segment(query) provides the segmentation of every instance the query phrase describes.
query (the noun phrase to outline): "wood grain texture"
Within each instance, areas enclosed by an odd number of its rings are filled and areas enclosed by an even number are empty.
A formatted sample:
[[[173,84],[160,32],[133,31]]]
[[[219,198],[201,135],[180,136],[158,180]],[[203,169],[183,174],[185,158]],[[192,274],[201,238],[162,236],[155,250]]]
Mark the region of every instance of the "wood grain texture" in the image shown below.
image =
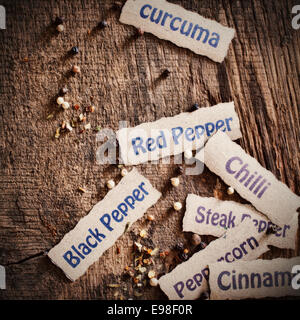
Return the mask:
[[[116,166],[96,164],[97,141],[95,132],[91,131],[79,134],[78,129],[55,140],[54,134],[61,121],[79,114],[80,110],[57,111],[55,99],[60,88],[66,83],[70,89],[69,99],[83,106],[96,105],[96,112],[87,116],[93,127],[99,125],[117,130],[119,120],[127,120],[131,126],[187,111],[195,101],[204,107],[234,100],[240,120],[243,137],[240,141],[241,146],[299,195],[299,107],[300,41],[299,32],[291,28],[291,10],[297,0],[253,0],[233,1],[229,0],[171,1],[235,29],[236,33],[225,61],[220,64],[147,34],[136,39],[134,28],[118,23],[120,11],[111,9],[113,1],[24,0],[18,1],[4,0],[7,17],[7,30],[0,30],[1,53],[0,57],[1,113],[0,132],[0,264],[7,267],[7,289],[0,291],[0,299],[117,299],[116,289],[106,287],[110,283],[121,283],[120,291],[125,298],[134,297],[132,281],[123,277],[124,267],[132,262],[132,244],[141,228],[147,228],[151,244],[169,251],[180,238],[189,247],[190,234],[183,233],[181,226],[184,210],[176,214],[170,208],[175,200],[184,202],[188,192],[204,196],[221,195],[222,198],[245,202],[236,194],[230,197],[225,194],[227,186],[206,168],[201,176],[184,176],[180,187],[171,189],[169,180],[175,173],[176,165],[157,163],[136,166],[164,196],[149,212],[157,218],[153,222],[139,221],[76,282],[71,283],[64,275],[43,253],[55,245],[107,193],[105,182],[110,178],[120,181],[120,171]],[[299,255],[299,240],[296,251],[273,249],[263,256],[267,259]],[[164,295],[159,288],[147,286],[139,299],[165,299]],[[66,31],[56,35],[51,22],[58,15],[64,17]],[[74,77],[68,73],[74,63],[80,65],[82,72]],[[81,53],[71,58],[66,54],[73,45],[78,45]],[[109,22],[109,28],[102,30],[94,29],[103,18]],[[157,80],[164,69],[172,71],[168,79]],[[156,263],[155,268],[160,275],[166,272],[164,264]],[[89,192],[81,194],[77,186],[84,186]],[[45,118],[53,111],[55,115],[50,121]],[[120,255],[115,251],[118,246],[121,250]],[[207,242],[213,238],[203,237]]]

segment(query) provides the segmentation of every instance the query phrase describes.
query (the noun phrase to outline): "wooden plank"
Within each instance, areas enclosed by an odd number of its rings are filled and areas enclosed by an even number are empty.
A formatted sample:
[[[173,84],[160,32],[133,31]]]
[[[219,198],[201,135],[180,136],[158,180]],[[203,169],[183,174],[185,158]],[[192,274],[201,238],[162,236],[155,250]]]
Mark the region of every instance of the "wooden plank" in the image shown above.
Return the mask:
[[[201,176],[184,176],[179,188],[171,188],[169,178],[175,174],[177,166],[160,163],[156,165],[147,164],[136,166],[164,194],[158,204],[148,211],[156,217],[154,222],[140,221],[95,263],[84,276],[71,284],[43,253],[57,243],[107,192],[105,183],[109,178],[120,181],[120,171],[116,166],[96,164],[97,141],[95,132],[73,132],[56,141],[53,136],[62,119],[70,119],[81,112],[70,109],[64,112],[58,111],[55,105],[55,98],[60,88],[65,84],[70,88],[69,99],[83,106],[96,105],[96,112],[87,116],[93,127],[99,125],[117,130],[119,120],[126,120],[130,126],[187,111],[195,101],[203,107],[234,100],[241,123],[243,136],[241,146],[299,195],[299,76],[300,72],[299,33],[291,28],[291,8],[297,3],[293,0],[279,1],[232,1],[228,0],[172,1],[200,14],[236,29],[236,34],[224,63],[218,64],[149,34],[137,38],[135,28],[118,23],[119,11],[110,9],[114,1],[38,1],[6,1],[7,29],[0,32],[0,41],[3,45],[0,57],[1,106],[0,141],[0,222],[0,264],[7,266],[7,290],[0,290],[0,297],[4,299],[114,299],[134,297],[132,280],[124,277],[124,267],[132,262],[132,245],[142,227],[147,229],[150,236],[148,244],[170,251],[180,238],[190,248],[190,235],[182,232],[181,224],[184,210],[176,214],[170,208],[175,200],[184,201],[188,193],[246,202],[237,195],[227,196],[224,183],[206,168]],[[272,248],[263,258],[291,257],[299,254],[299,242],[295,251]],[[147,286],[139,299],[154,299],[165,298],[160,289]],[[58,15],[65,17],[65,32],[59,35],[54,32],[50,21]],[[163,261],[158,258],[155,268],[160,275],[168,270]],[[81,53],[71,58],[65,54],[73,45],[78,45]],[[74,77],[68,75],[74,63],[80,65],[82,72]],[[109,28],[102,30],[93,29],[103,18],[109,22]],[[157,80],[165,69],[171,70],[170,76],[163,80]],[[122,288],[108,288],[109,283],[122,283]],[[89,191],[83,194],[77,191],[80,185]],[[179,262],[170,256],[167,261],[174,265]],[[53,119],[45,120],[50,113],[54,113]],[[213,237],[202,237],[207,242]],[[122,251],[117,255],[117,246]]]

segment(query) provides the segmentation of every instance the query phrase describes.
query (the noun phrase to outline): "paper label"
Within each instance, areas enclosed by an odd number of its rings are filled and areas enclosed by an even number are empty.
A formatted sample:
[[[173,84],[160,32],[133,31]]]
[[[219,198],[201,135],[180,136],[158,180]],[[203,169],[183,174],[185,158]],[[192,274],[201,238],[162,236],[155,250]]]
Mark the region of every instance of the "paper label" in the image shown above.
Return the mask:
[[[150,183],[146,178],[140,174],[134,169],[124,177],[115,188],[108,192],[104,199],[96,204],[92,209],[89,214],[80,220],[74,229],[64,236],[60,243],[50,250],[48,255],[52,262],[62,269],[68,278],[74,281],[86,272],[89,266],[95,262],[106,250],[112,246],[115,242],[124,232],[127,223],[132,223],[141,218],[148,208],[155,204],[161,195]]]
[[[232,201],[225,201],[219,200],[213,197],[202,197],[192,194],[188,194],[186,201],[186,210],[183,222],[183,231],[196,233],[202,235],[210,235],[218,237],[222,236],[226,231],[227,229],[231,229],[236,227],[243,221],[250,218],[255,226],[258,228],[258,232],[266,232],[267,229],[274,224],[259,212],[249,205],[245,205]],[[268,244],[281,248],[286,248],[295,249],[296,240],[298,225],[298,214],[296,214],[290,223],[277,230],[276,234],[271,234],[268,241]]]
[[[209,264],[209,284],[211,292],[210,298],[213,300],[257,298],[270,297],[295,296],[300,296],[300,273],[296,273],[300,271],[300,257],[288,259],[281,258],[270,260],[256,260],[248,262],[241,261],[230,264],[226,263],[219,263]]]
[[[296,195],[284,184],[276,179],[272,173],[261,166],[256,159],[250,156],[237,144],[231,141],[227,134],[219,131],[206,143],[204,150],[205,163],[209,169],[221,177],[227,185],[231,186],[244,198],[253,204],[259,211],[268,216],[271,221],[282,227],[286,224],[288,225],[295,215],[297,210],[300,206],[300,198]]]
[[[206,140],[219,130],[227,132],[231,139],[235,140],[241,137],[240,125],[238,117],[234,109],[234,102],[224,103],[212,107],[202,108],[193,112],[183,113],[173,117],[163,118],[154,122],[144,123],[133,128],[124,128],[117,131],[117,136],[120,148],[122,161],[126,164],[134,165],[163,158],[172,155],[176,155],[188,150],[195,150],[203,146]]]
[[[153,0],[149,1],[143,0],[128,0],[123,7],[120,19],[121,23],[129,24],[141,29],[146,32],[149,32],[164,40],[168,40],[181,47],[189,49],[197,54],[204,55],[217,62],[222,62],[227,54],[229,45],[234,36],[234,29],[226,27],[212,20],[203,17],[196,13],[186,10],[182,7],[163,0]]]
[[[175,300],[198,299],[203,291],[207,291],[208,287],[207,283],[208,279],[208,264],[220,261],[224,261],[230,263],[240,260],[251,260],[255,259],[264,253],[269,250],[267,243],[268,236],[264,233],[259,233],[257,229],[250,220],[245,220],[240,225],[233,229],[229,229],[223,237],[213,241],[203,250],[196,253],[187,261],[182,263],[169,273],[163,276],[159,280],[159,284],[161,288],[167,295],[170,299]]]

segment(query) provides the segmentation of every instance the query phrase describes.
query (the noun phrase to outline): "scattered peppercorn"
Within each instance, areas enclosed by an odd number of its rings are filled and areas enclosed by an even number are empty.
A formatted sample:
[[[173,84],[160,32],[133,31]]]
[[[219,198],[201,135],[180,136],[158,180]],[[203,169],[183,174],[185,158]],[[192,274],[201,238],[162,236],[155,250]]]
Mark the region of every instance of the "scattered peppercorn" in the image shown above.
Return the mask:
[[[75,46],[71,48],[70,53],[75,55],[76,54],[80,53],[79,52],[79,50],[77,46]]]
[[[64,30],[64,26],[62,24],[58,24],[60,25],[57,25],[56,30],[59,32],[63,32]]]
[[[68,93],[68,91],[69,91],[67,87],[64,87],[60,89],[60,94],[62,95],[66,95],[64,94]]]
[[[183,251],[184,250],[184,246],[182,242],[179,242],[175,245],[175,249],[179,251]]]
[[[70,106],[68,102],[64,101],[61,105],[64,110],[65,108],[65,110],[69,108]]]
[[[179,186],[180,182],[179,178],[178,177],[174,177],[170,179],[172,186],[177,187]]]
[[[269,225],[266,232],[267,235],[272,234],[276,234],[276,233],[278,230],[280,228],[275,225]]]
[[[205,249],[207,245],[205,242],[201,242],[200,245],[201,249]]]
[[[197,234],[193,234],[192,239],[192,243],[195,245],[199,245],[201,242],[201,237]]]
[[[74,104],[74,106],[73,106],[75,110],[77,110],[81,107],[80,106],[79,104]]]
[[[64,101],[64,98],[62,97],[58,97],[56,101],[58,105],[62,105]]]
[[[141,238],[145,238],[147,235],[147,231],[144,229],[143,228],[140,232],[140,236]]]
[[[54,24],[58,26],[59,25],[63,24],[63,18],[59,17],[56,17],[55,22],[54,20]]]
[[[127,169],[123,168],[121,171],[121,173],[122,177],[126,176],[128,173]]]
[[[200,109],[200,108],[199,104],[195,103],[195,105],[194,103],[191,109],[191,111],[195,111],[199,109]]]
[[[178,174],[181,175],[184,173],[184,168],[182,166],[178,166],[177,169]]]
[[[166,69],[162,72],[161,77],[162,78],[167,78],[170,74],[171,72],[167,69]]]
[[[151,278],[149,283],[150,283],[151,286],[157,286],[158,285],[158,281],[157,278]]]
[[[227,190],[227,194],[230,195],[232,195],[235,191],[233,187],[229,187]]]
[[[206,291],[207,292],[203,292],[200,296],[199,298],[202,300],[209,300],[209,293]]]
[[[180,211],[182,208],[182,204],[179,202],[175,202],[173,205],[174,210],[176,211]]]
[[[180,252],[178,256],[180,260],[184,261],[188,260],[189,257],[187,253],[181,252],[181,254]]]
[[[114,180],[111,180],[107,181],[107,186],[109,189],[113,189],[115,187],[115,183]]]
[[[189,253],[189,249],[186,248],[182,251],[187,254]]]
[[[80,67],[76,65],[75,64],[72,68],[73,73],[80,73]]]
[[[119,1],[117,1],[112,5],[112,9],[116,10],[120,10],[122,7],[123,3]]]
[[[149,221],[153,221],[155,219],[153,215],[149,214],[147,216],[147,220]]]
[[[97,25],[101,28],[105,28],[109,26],[108,25],[107,21],[104,20],[102,21]]]

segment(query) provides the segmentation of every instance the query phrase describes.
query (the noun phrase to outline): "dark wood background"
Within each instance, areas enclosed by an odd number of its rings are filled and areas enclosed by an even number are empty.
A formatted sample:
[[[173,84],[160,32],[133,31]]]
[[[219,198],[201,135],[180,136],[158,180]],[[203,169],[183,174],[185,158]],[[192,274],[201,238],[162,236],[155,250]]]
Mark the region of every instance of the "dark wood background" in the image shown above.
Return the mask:
[[[184,176],[179,188],[171,188],[169,180],[175,173],[177,166],[160,163],[139,165],[138,170],[150,179],[154,186],[163,193],[162,199],[148,211],[157,218],[151,223],[142,218],[78,280],[72,284],[63,274],[43,253],[59,242],[65,234],[73,228],[107,192],[105,182],[109,179],[121,180],[120,171],[115,165],[99,165],[96,161],[96,134],[93,130],[80,134],[79,129],[54,140],[55,131],[63,119],[70,119],[81,112],[85,106],[95,105],[96,111],[86,116],[94,129],[98,125],[116,130],[120,120],[127,120],[132,126],[189,110],[195,101],[203,107],[234,100],[240,120],[243,137],[240,141],[241,146],[299,195],[299,115],[300,33],[291,28],[291,9],[299,0],[245,0],[241,1],[221,0],[198,0],[171,1],[235,29],[236,33],[225,61],[220,64],[147,34],[137,39],[134,27],[119,24],[120,11],[111,8],[114,1],[81,0],[19,1],[6,0],[0,3],[6,7],[7,30],[0,30],[0,83],[1,87],[0,158],[0,264],[7,268],[7,289],[0,291],[0,299],[135,299],[132,280],[124,277],[124,267],[132,262],[132,245],[142,227],[149,232],[148,245],[173,252],[172,248],[180,238],[186,247],[190,246],[190,234],[182,232],[181,224],[184,212],[175,213],[170,209],[174,200],[184,201],[188,193],[243,201],[238,195],[228,196],[226,192],[227,186],[206,168],[201,176]],[[69,96],[70,102],[77,102],[83,107],[77,111],[72,108],[64,112],[57,109],[55,100],[60,88],[66,84],[70,88]],[[272,248],[263,258],[299,256],[299,241],[295,251]],[[165,299],[162,290],[147,285],[138,299]],[[155,268],[160,275],[179,260],[156,260]],[[56,16],[64,16],[65,33],[57,34],[52,24]],[[70,76],[69,71],[73,64],[78,64],[82,71],[80,75]],[[71,59],[67,53],[73,45],[78,45],[80,53]],[[94,29],[103,18],[108,21],[109,27],[104,30]],[[171,72],[167,79],[157,80],[165,68]],[[79,193],[78,186],[85,187],[89,192]],[[110,283],[120,284],[121,288],[109,288]],[[47,116],[52,113],[54,117],[47,121]],[[210,237],[202,237],[206,241],[211,241]]]

